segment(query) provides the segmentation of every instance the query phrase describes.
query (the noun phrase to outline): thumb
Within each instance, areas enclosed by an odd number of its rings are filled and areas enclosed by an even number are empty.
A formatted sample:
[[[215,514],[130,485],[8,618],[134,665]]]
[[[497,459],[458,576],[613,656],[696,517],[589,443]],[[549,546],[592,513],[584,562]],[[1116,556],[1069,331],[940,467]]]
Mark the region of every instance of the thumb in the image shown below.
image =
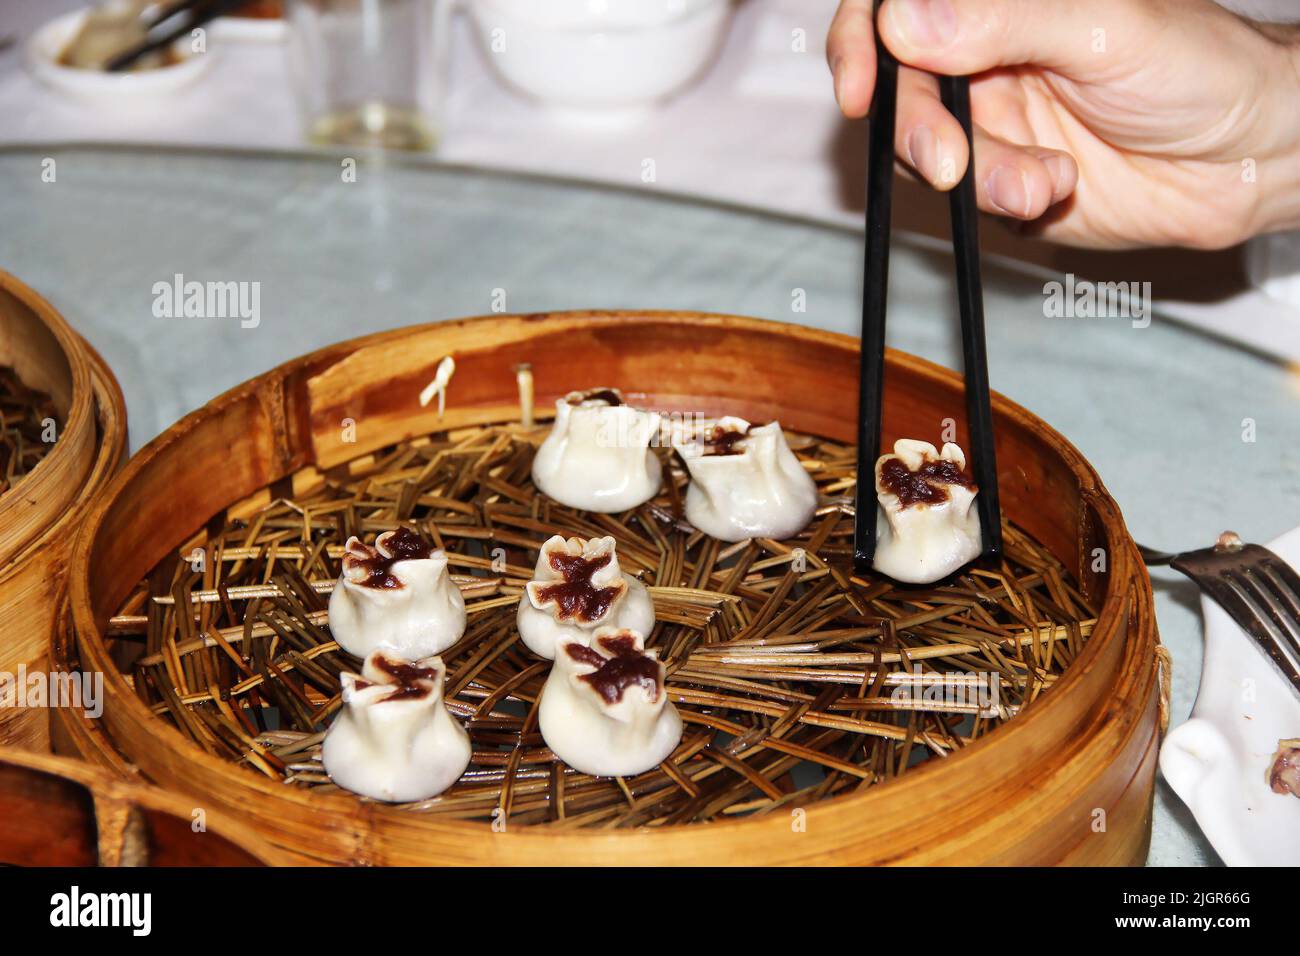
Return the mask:
[[[1141,17],[1134,4],[1103,0],[1083,4],[1072,0],[885,0],[879,14],[878,28],[887,47],[903,63],[932,72],[953,75],[968,75],[1000,66],[1037,64],[1070,76],[1097,69],[1108,40],[1147,34],[1136,18]]]

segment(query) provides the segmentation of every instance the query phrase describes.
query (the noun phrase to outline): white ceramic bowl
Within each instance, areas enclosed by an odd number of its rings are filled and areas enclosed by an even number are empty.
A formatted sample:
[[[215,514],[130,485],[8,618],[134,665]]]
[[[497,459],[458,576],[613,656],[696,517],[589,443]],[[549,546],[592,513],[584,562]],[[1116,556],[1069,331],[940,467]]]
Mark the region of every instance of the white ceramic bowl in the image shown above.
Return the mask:
[[[214,35],[224,42],[269,43],[279,43],[284,41],[287,33],[287,27],[283,18],[261,18],[238,16],[217,17],[211,24]]]
[[[1300,736],[1300,698],[1258,647],[1215,601],[1201,599],[1205,623],[1205,650],[1200,686],[1191,719],[1170,731],[1160,751],[1160,769],[1172,788],[1189,807],[1207,838],[1228,866],[1295,865],[1300,862],[1300,798],[1272,793],[1265,779],[1279,740]],[[1298,527],[1268,546],[1291,566],[1300,568],[1300,531]]]
[[[548,105],[569,110],[625,111],[643,109],[680,91],[709,65],[726,31],[731,11],[731,0],[546,0],[477,0],[467,5],[476,23],[489,62],[507,83]]]
[[[88,11],[78,10],[48,21],[32,35],[26,46],[26,66],[39,80],[64,93],[100,103],[124,103],[149,99],[172,92],[191,83],[208,70],[212,64],[213,50],[198,54],[190,52],[188,37],[178,40],[174,48],[181,60],[177,64],[136,72],[110,73],[61,65],[59,58],[82,25]]]

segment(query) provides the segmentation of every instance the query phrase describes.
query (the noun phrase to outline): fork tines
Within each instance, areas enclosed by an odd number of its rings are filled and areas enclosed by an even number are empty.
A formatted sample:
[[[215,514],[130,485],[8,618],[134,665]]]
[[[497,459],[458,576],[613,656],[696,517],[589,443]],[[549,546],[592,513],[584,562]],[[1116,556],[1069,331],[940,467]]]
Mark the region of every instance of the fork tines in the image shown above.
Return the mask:
[[[1206,593],[1222,606],[1255,641],[1300,694],[1300,576],[1284,561],[1266,548],[1251,544],[1220,546],[1185,553],[1172,558],[1170,566],[1191,578]]]

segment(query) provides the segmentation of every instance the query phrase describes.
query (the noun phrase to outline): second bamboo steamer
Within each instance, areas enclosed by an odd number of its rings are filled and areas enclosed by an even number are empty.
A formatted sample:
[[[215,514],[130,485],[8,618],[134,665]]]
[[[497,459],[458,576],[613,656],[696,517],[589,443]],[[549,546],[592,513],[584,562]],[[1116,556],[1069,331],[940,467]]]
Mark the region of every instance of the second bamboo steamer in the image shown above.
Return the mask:
[[[93,500],[119,468],[124,458],[127,436],[125,407],[118,384],[102,359],[40,295],[9,274],[0,271],[0,366],[11,368],[25,385],[49,395],[57,415],[53,444],[36,466],[0,497],[0,671],[11,677],[7,687],[0,691],[0,744],[38,750],[50,749],[49,649],[57,608],[63,597],[72,545]],[[42,686],[41,695],[28,689],[27,680]]]

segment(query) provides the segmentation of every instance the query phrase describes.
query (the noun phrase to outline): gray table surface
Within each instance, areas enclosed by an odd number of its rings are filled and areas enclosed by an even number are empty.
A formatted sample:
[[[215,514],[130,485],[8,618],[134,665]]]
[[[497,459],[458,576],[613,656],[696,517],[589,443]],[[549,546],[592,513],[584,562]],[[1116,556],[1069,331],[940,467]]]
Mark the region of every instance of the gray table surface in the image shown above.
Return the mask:
[[[0,150],[0,265],[38,289],[105,355],[126,394],[133,450],[183,415],[239,382],[319,346],[373,331],[491,311],[504,292],[504,308],[512,313],[588,307],[677,308],[746,314],[855,333],[861,296],[861,232],[661,194],[388,160],[360,160],[355,183],[345,181],[340,158],[320,155],[55,146]],[[1064,433],[1098,469],[1139,541],[1170,549],[1203,546],[1228,525],[1248,539],[1266,541],[1300,523],[1300,373],[1157,317],[1144,329],[1123,318],[1049,318],[1041,279],[1000,267],[985,267],[991,382]],[[895,242],[890,285],[889,344],[954,367],[960,358],[951,262],[948,252],[909,240]],[[1159,626],[1174,659],[1173,721],[1185,720],[1194,700],[1201,663],[1200,619],[1194,587],[1169,571],[1154,574]],[[260,325],[243,329],[237,319],[155,318],[153,286],[179,273],[188,280],[260,282]],[[1151,865],[1218,864],[1183,804],[1161,780],[1156,797]],[[1246,419],[1254,421],[1254,441],[1242,440]],[[807,311],[795,311],[801,289]]]

